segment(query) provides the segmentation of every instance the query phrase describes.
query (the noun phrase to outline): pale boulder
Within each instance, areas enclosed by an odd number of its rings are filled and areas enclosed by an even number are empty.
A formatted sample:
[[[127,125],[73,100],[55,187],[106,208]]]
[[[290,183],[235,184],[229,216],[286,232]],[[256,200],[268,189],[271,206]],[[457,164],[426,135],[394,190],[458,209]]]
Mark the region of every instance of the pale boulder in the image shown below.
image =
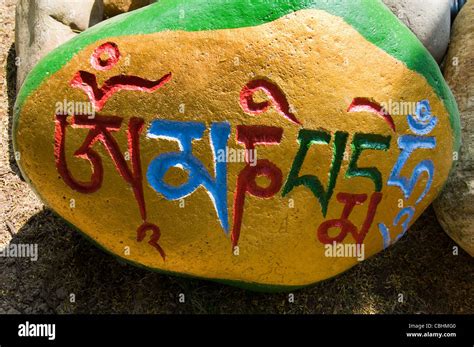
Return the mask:
[[[434,203],[435,210],[440,223],[448,234],[463,248],[474,257],[474,54],[474,1],[470,0],[462,9],[454,23],[452,39],[446,61],[444,75],[456,98],[461,115],[462,135],[463,144],[461,148],[458,161],[445,188],[440,196]]]
[[[450,38],[451,15],[450,0],[382,0],[402,22],[407,25],[410,29],[418,38],[430,52],[437,62],[441,63],[446,52]]]
[[[17,60],[17,91],[21,87],[26,76],[36,64],[39,60],[52,50],[75,36],[80,32],[101,21],[103,17],[103,4],[101,0],[71,0],[67,1],[59,0],[20,0],[17,4],[16,11],[15,44]]]

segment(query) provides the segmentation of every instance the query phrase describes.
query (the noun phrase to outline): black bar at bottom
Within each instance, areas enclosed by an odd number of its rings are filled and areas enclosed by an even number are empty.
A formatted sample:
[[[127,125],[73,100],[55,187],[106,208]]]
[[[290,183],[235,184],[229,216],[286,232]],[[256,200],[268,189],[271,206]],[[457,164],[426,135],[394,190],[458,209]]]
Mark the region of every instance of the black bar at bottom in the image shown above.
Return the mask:
[[[274,341],[283,344],[284,337],[293,341],[292,346],[297,346],[303,343],[308,346],[337,346],[341,343],[351,343],[355,345],[396,346],[412,345],[417,346],[474,346],[474,318],[469,315],[332,315],[301,316],[229,315],[218,316],[158,315],[154,316],[136,315],[29,315],[0,315],[0,346],[4,347],[25,345],[44,346],[99,345],[110,346],[114,343],[121,345],[127,342],[132,346],[158,346],[171,343],[176,344],[187,339],[194,345],[201,341],[209,341],[214,340],[221,344],[241,341],[242,344],[252,344],[258,339],[268,344]]]

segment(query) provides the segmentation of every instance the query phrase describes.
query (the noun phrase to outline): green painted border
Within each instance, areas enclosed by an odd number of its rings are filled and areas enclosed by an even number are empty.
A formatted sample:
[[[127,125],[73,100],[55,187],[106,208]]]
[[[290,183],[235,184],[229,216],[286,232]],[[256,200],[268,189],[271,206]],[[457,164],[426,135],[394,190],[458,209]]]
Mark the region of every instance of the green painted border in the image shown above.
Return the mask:
[[[408,68],[422,74],[443,101],[450,115],[450,121],[454,136],[454,150],[458,151],[461,143],[460,128],[460,117],[454,97],[446,83],[436,62],[412,32],[394,16],[390,10],[379,0],[261,0],[161,0],[159,2],[103,22],[93,27],[54,50],[39,62],[29,75],[19,93],[15,107],[15,124],[22,105],[28,96],[47,78],[63,67],[73,56],[89,44],[108,37],[145,34],[168,30],[200,31],[257,26],[277,19],[292,12],[310,8],[323,10],[342,18],[370,42],[376,45],[397,59],[405,63]]]
[[[80,51],[87,46],[99,40],[110,37],[146,34],[169,30],[197,31],[227,29],[256,26],[270,22],[296,11],[306,9],[319,9],[342,18],[368,40],[398,60],[406,64],[408,68],[424,76],[444,104],[450,115],[450,122],[454,136],[454,150],[458,151],[461,144],[461,132],[459,112],[453,95],[446,83],[436,62],[414,34],[403,24],[392,13],[380,0],[252,0],[215,0],[211,1],[205,0],[161,0],[159,2],[141,9],[112,18],[91,28],[54,50],[40,61],[27,77],[18,95],[14,108],[13,131],[13,144],[16,151],[16,130],[21,109],[28,96],[33,92],[49,77],[58,71]],[[307,286],[289,286],[271,285],[219,279],[205,279],[256,291],[279,292],[299,289]],[[153,268],[157,272],[188,277],[194,277],[186,274],[169,272]],[[21,167],[18,163],[24,177],[36,191]],[[141,267],[146,267],[122,257],[126,261]],[[88,236],[81,232],[87,238],[98,244]],[[99,245],[109,253],[110,251]]]

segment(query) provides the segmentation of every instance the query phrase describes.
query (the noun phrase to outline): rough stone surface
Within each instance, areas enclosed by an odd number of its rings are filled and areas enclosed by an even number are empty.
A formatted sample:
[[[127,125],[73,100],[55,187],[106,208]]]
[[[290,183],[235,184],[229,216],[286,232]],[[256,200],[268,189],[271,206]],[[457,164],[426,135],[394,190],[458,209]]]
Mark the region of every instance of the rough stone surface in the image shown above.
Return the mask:
[[[445,230],[453,239],[469,253],[474,257],[474,52],[474,1],[468,1],[456,19],[453,28],[453,33],[444,71],[445,77],[455,96],[461,113],[462,135],[463,144],[460,152],[458,161],[441,196],[435,201],[434,205],[438,219]]]
[[[402,22],[403,21],[420,40],[438,62],[441,63],[446,52],[449,43],[451,19],[450,4],[450,0],[382,0]]]
[[[17,59],[17,87],[20,88],[27,74],[39,60],[56,47],[72,38],[89,27],[101,21],[103,17],[103,5],[101,0],[72,0],[68,1],[60,0],[21,0],[17,3],[16,12],[15,43]]]
[[[119,14],[131,11],[148,5],[157,1],[158,0],[104,0],[104,15],[108,18],[115,16]]]
[[[109,21],[106,31],[84,33],[73,44],[65,44],[40,62],[30,74],[18,96],[15,109],[14,144],[22,171],[50,207],[109,251],[124,259],[156,269],[218,280],[261,289],[292,289],[334,276],[398,241],[438,194],[448,176],[458,139],[458,120],[453,99],[436,63],[409,32],[380,2],[362,2],[378,15],[367,16],[364,23],[347,24],[364,9],[350,0],[333,7],[325,0],[309,2],[256,1],[251,9],[246,0],[217,3],[195,1],[175,3],[169,0]],[[412,100],[417,107],[409,118],[406,113],[389,115],[382,104]],[[258,145],[258,162],[247,163],[236,156],[235,151]],[[365,251],[357,256],[332,247],[363,243]],[[375,49],[372,38],[382,28],[387,38]],[[272,183],[268,187],[256,178],[263,175]],[[185,30],[175,31],[177,17]],[[411,160],[403,159],[408,149]],[[241,13],[237,18],[228,13]]]

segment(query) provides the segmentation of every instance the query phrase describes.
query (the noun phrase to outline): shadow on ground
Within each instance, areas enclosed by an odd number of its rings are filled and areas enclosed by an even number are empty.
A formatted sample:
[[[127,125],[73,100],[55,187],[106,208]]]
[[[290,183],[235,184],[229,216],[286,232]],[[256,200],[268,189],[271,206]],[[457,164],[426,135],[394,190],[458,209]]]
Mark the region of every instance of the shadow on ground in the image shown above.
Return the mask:
[[[0,279],[1,295],[0,308],[3,312],[40,313],[406,313],[474,313],[474,260],[462,250],[458,255],[453,255],[454,244],[442,230],[435,219],[433,210],[429,209],[415,224],[408,235],[396,245],[335,278],[295,292],[295,303],[288,303],[288,294],[269,294],[255,293],[211,282],[166,276],[125,264],[94,246],[49,210],[44,210],[32,217],[12,239],[12,243],[30,244],[38,243],[39,258],[35,263],[25,258],[0,258]],[[181,292],[185,294],[185,304],[179,301]],[[404,295],[404,303],[399,303],[399,293]],[[75,303],[70,302],[70,294],[75,294]]]

